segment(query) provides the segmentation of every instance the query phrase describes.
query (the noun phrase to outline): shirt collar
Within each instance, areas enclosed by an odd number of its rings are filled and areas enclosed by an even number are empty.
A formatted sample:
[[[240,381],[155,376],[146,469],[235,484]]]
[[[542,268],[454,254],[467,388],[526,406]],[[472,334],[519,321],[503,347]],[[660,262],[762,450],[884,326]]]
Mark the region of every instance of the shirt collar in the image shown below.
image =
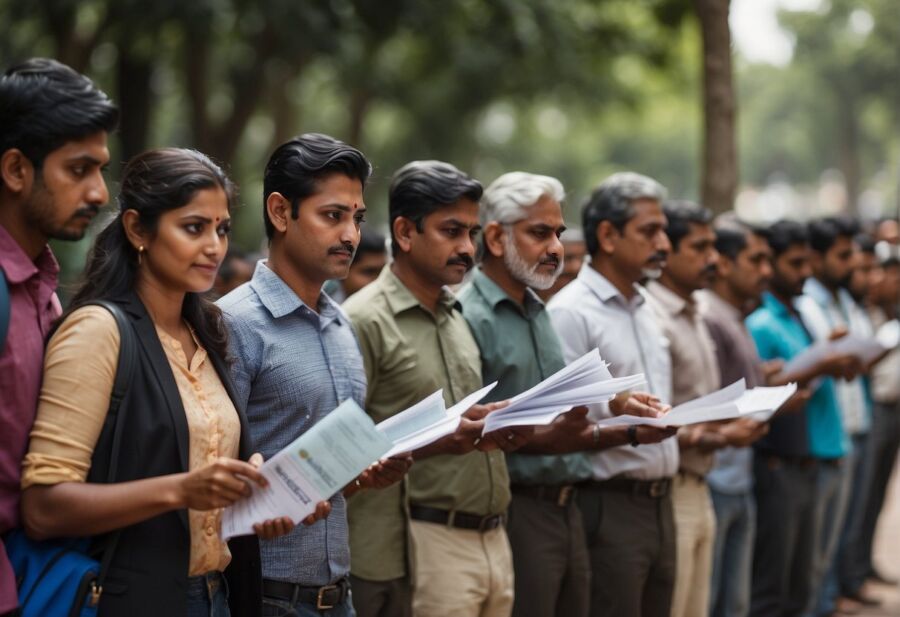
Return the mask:
[[[762,299],[762,305],[765,307],[777,316],[783,318],[792,318],[793,314],[790,309],[786,306],[771,293],[769,292],[764,292]]]
[[[484,273],[480,267],[476,269],[472,280],[472,284],[488,305],[493,309],[502,302],[506,302],[512,305],[531,320],[545,308],[545,304],[531,288],[526,287],[525,291],[524,306],[515,300],[494,281]]]
[[[0,267],[9,283],[14,284],[20,284],[39,273],[46,276],[56,277],[59,272],[59,266],[48,244],[33,262],[2,225],[0,225]]]
[[[835,301],[833,295],[817,278],[811,277],[806,280],[803,289],[804,293],[813,299],[816,303],[825,308],[831,306]]]
[[[624,297],[621,293],[608,279],[586,262],[582,266],[577,278],[596,295],[602,302],[607,303],[617,298],[622,305],[633,309],[643,304],[645,300],[636,284],[634,288],[639,291],[629,300]]]
[[[716,293],[708,289],[700,292],[698,296],[699,303],[706,306],[712,313],[723,315],[733,321],[743,323],[743,314],[738,308],[726,301]]]
[[[386,266],[379,275],[378,282],[383,288],[387,302],[393,314],[396,315],[412,308],[422,305],[408,288],[393,272],[390,266]],[[462,306],[456,297],[447,287],[443,287],[438,302],[438,306],[449,312],[455,309],[461,312]]]
[[[675,316],[684,313],[691,313],[695,312],[696,303],[692,300],[686,300],[668,288],[657,281],[650,281],[645,288],[654,298],[659,306],[671,315]]]
[[[251,285],[262,303],[276,319],[277,319],[304,308],[312,314],[317,314],[322,328],[333,321],[342,323],[346,320],[340,307],[324,291],[320,293],[316,312],[310,309],[284,281],[268,267],[266,260],[260,260],[257,264],[251,281]]]

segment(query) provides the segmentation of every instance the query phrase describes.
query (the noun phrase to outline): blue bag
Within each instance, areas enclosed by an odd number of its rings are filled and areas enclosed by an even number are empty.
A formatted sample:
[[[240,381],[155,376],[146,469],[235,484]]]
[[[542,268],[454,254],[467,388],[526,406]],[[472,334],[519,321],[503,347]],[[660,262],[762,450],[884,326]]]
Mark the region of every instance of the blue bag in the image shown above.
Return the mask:
[[[101,562],[89,555],[90,538],[40,541],[30,540],[20,528],[5,535],[4,541],[7,554],[15,573],[21,617],[96,617],[104,580],[113,556],[121,531],[111,532],[100,546]],[[118,416],[121,402],[127,390],[135,362],[135,337],[131,323],[119,307],[111,302],[94,301],[112,313],[116,320],[120,334],[120,347],[117,370],[108,412],[108,420],[104,425],[113,429],[113,436],[108,481],[112,482],[115,477],[123,423]]]

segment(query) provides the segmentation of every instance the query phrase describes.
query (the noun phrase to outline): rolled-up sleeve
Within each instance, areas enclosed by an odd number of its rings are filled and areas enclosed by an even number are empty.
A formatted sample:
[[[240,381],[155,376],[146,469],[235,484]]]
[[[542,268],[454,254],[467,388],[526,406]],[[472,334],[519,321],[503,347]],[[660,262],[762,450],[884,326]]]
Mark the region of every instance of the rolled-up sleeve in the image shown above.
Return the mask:
[[[35,485],[46,485],[72,481],[83,482],[88,475],[92,456],[107,413],[118,361],[120,338],[116,322],[112,315],[102,307],[90,306],[75,310],[62,324],[50,340],[46,350],[43,380],[35,424],[31,432],[29,448],[23,464],[22,489]]]

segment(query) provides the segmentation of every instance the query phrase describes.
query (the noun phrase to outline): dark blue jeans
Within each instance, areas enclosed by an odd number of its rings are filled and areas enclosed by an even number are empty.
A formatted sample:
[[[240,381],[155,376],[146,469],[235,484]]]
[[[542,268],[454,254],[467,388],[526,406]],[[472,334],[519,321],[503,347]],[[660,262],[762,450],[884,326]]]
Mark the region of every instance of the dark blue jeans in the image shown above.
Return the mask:
[[[349,595],[342,603],[328,610],[319,611],[314,604],[299,602],[293,604],[280,599],[263,597],[262,617],[356,617],[356,613],[353,607],[351,595]]]
[[[213,572],[202,575],[188,578],[187,611],[188,617],[230,617],[227,586],[224,577],[218,572]]]

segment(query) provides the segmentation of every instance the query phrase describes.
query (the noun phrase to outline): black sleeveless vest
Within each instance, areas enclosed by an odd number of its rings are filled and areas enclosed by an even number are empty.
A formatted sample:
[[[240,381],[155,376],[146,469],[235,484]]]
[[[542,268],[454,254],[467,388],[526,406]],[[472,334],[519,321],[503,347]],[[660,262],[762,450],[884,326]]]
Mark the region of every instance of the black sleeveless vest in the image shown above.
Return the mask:
[[[172,371],[153,324],[139,298],[132,293],[114,300],[128,315],[137,338],[137,359],[130,386],[122,401],[119,414],[124,430],[114,481],[123,482],[188,471],[189,434],[186,416]],[[100,617],[149,617],[185,615],[190,544],[187,510],[179,510],[160,515],[122,530],[103,588],[99,609]],[[261,575],[258,540],[254,535],[230,540],[232,561],[225,573],[229,584],[231,609],[233,617],[258,616],[261,610]],[[108,474],[112,437],[112,423],[107,418],[94,452],[87,482],[105,482]],[[207,350],[208,356],[232,400],[236,399],[227,366],[222,358]],[[251,455],[251,438],[244,410],[235,403],[241,424],[240,459],[245,460]],[[95,546],[101,549],[108,537],[95,538]]]

